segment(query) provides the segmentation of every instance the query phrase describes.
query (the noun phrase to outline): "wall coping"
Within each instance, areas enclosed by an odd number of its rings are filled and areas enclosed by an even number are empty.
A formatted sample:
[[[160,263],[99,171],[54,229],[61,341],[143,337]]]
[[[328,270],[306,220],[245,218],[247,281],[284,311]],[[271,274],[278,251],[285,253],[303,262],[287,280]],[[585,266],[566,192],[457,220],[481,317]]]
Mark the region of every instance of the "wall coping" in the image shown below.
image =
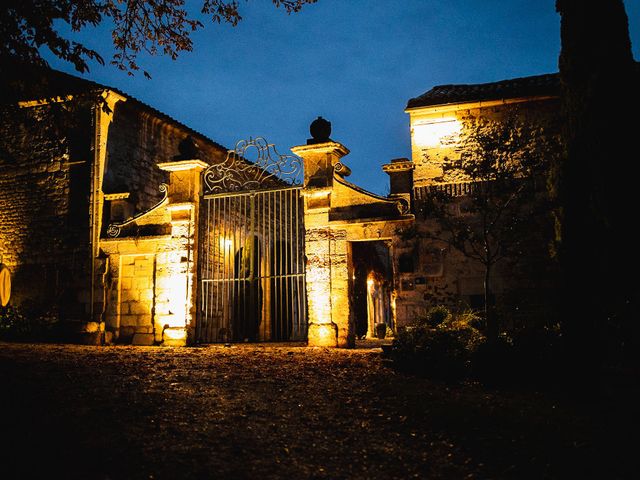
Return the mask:
[[[327,142],[307,145],[303,145],[291,147],[291,151],[295,154],[302,157],[304,153],[312,152],[327,153],[337,153],[341,155],[341,156],[345,156],[351,152],[347,147],[342,144],[338,142],[330,141],[332,142]]]
[[[188,159],[186,160],[179,160],[175,161],[158,163],[157,166],[161,169],[166,171],[173,172],[191,170],[197,169],[202,170],[208,168],[209,164],[201,160],[197,159]]]

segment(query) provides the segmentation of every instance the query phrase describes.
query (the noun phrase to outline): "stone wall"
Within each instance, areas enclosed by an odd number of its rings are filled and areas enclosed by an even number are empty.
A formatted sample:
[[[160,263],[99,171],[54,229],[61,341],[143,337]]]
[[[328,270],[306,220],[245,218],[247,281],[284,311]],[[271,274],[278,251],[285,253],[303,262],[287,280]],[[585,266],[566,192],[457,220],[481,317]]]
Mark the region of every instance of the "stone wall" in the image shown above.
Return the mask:
[[[353,242],[386,240],[392,253],[397,236],[395,230],[411,225],[414,216],[405,214],[399,204],[400,199],[381,197],[366,191],[348,182],[345,177],[350,171],[340,159],[350,151],[340,144],[332,141],[295,147],[291,149],[304,159],[305,171],[312,171],[314,175],[305,174],[305,187],[302,192],[305,199],[305,253],[307,258],[306,275],[309,327],[309,346],[325,346],[354,347],[356,334],[356,322],[354,304],[354,283]]]
[[[184,153],[181,143],[192,134],[197,144],[197,155],[209,162],[221,162],[227,156],[225,149],[157,111],[113,92],[105,91],[102,95],[113,113],[94,107],[92,102],[74,101],[73,108],[63,115],[59,104],[45,105],[30,102],[19,108],[2,110],[0,117],[2,136],[0,148],[0,254],[12,273],[13,290],[11,304],[24,306],[53,320],[65,320],[75,333],[90,334],[92,341],[100,342],[108,316],[111,328],[115,319],[125,335],[141,334],[164,335],[175,324],[174,317],[180,317],[182,328],[174,337],[184,336],[185,319],[194,313],[185,303],[193,281],[187,273],[194,270],[195,228],[198,212],[199,181],[176,174],[170,194],[178,210],[156,212],[122,233],[131,237],[114,251],[105,236],[109,223],[146,210],[160,199],[159,185],[169,180],[170,174],[157,166]],[[186,279],[173,281],[172,291],[182,290],[179,310],[167,297],[167,278]],[[104,201],[104,193],[126,193],[118,199],[119,218],[112,218],[110,201]],[[153,248],[141,247],[141,237],[156,236]]]
[[[104,314],[106,341],[144,345],[184,345],[193,340],[196,315],[196,302],[197,242],[200,182],[200,172],[207,164],[198,160],[164,163],[160,165],[169,175],[168,201],[139,217],[134,223],[143,230],[150,225],[167,225],[169,229],[166,235],[140,235],[101,239],[101,249],[108,259],[108,271],[105,277],[106,304]]]
[[[0,154],[0,253],[12,272],[12,306],[25,305],[47,312],[48,318],[79,321],[88,319],[90,298],[89,289],[91,267],[89,243],[90,239],[89,192],[92,158],[92,114],[90,105],[78,105],[72,115],[56,129],[52,128],[53,114],[48,105],[3,110],[0,114],[0,130],[2,134]]]
[[[108,272],[104,281],[106,303],[103,316],[107,340],[138,344],[184,345],[193,337],[195,322],[195,274],[197,267],[199,200],[201,189],[200,171],[210,163],[221,163],[226,157],[227,150],[161,114],[130,100],[116,103],[107,136],[103,189],[106,194],[117,193],[128,194],[127,198],[105,203],[105,216],[102,224],[101,253],[108,257]],[[107,225],[111,222],[118,222],[147,211],[163,198],[158,186],[168,183],[167,202],[124,227],[118,238],[106,238]],[[198,160],[184,158],[185,153],[197,154]],[[185,150],[184,144],[188,136],[194,139]]]
[[[109,271],[106,283],[107,293],[107,303],[104,318],[108,335],[106,340],[121,343],[132,343],[141,345],[164,344],[185,344],[189,333],[187,329],[192,326],[193,313],[191,309],[195,268],[194,260],[188,256],[183,244],[194,239],[175,231],[173,235],[149,237],[135,241],[131,239],[111,239],[102,241],[102,247],[109,257]]]
[[[463,173],[456,167],[461,155],[461,148],[468,133],[468,120],[473,119],[484,119],[492,121],[500,121],[511,115],[531,126],[545,130],[545,135],[558,135],[560,126],[558,120],[559,99],[555,98],[545,98],[543,99],[531,99],[510,103],[501,101],[444,106],[417,108],[409,111],[412,136],[412,160],[415,165],[414,176],[414,186],[419,187],[433,184],[458,182],[467,180]],[[539,133],[534,127],[533,132]]]
[[[395,260],[398,271],[399,290],[397,300],[399,325],[403,318],[410,319],[423,314],[431,307],[442,304],[454,309],[481,308],[483,300],[484,267],[477,261],[468,258],[451,246],[430,238],[440,227],[425,208],[423,200],[428,188],[443,188],[454,197],[467,194],[471,184],[457,166],[462,154],[470,118],[501,122],[507,119],[527,125],[537,145],[550,145],[546,155],[557,154],[558,145],[555,141],[560,130],[557,98],[531,98],[418,108],[409,111],[412,130],[412,158],[414,165],[413,211],[416,217],[415,224],[400,235],[400,243]],[[548,243],[553,233],[550,215],[542,215],[535,219],[531,218],[530,235],[517,254],[496,265],[492,275],[492,290],[500,305],[509,311],[504,313],[507,318],[526,317],[525,311],[539,310],[544,301],[537,292],[542,292],[550,305],[557,276],[549,256]],[[546,186],[543,179],[537,182],[536,195],[541,206],[546,202]],[[404,259],[411,259],[409,268],[401,268]]]
[[[106,163],[103,189],[105,193],[131,192],[129,200],[135,212],[144,211],[153,205],[159,197],[158,186],[168,180],[168,174],[157,167],[158,163],[173,161],[180,155],[180,145],[188,135],[192,135],[198,148],[198,158],[208,163],[218,163],[224,160],[227,152],[223,147],[202,138],[177,123],[169,121],[158,112],[154,114],[131,100],[116,104],[108,134]]]

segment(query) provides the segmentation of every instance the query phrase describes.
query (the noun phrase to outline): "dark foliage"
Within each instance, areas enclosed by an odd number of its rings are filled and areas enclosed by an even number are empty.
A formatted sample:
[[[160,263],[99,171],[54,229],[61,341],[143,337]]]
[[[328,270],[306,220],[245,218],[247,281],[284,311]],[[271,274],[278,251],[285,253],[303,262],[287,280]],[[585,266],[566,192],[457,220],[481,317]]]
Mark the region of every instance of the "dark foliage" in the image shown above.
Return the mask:
[[[466,120],[458,148],[460,152],[459,175],[468,182],[463,196],[436,185],[429,190],[420,208],[424,216],[436,220],[437,227],[424,233],[427,237],[452,247],[468,258],[482,265],[484,272],[485,317],[488,337],[495,339],[502,328],[491,306],[493,272],[498,263],[506,261],[514,263],[523,258],[534,258],[531,232],[534,225],[549,223],[550,208],[542,187],[545,169],[560,149],[555,124],[538,125],[514,107],[498,120],[471,117]],[[538,245],[545,242],[538,239]]]
[[[472,361],[474,378],[487,385],[494,386],[523,386],[548,387],[556,385],[566,375],[566,367],[563,340],[558,324],[544,327],[527,327],[499,337],[495,340],[481,344],[473,356]]]
[[[58,316],[57,312],[38,303],[34,302],[23,302],[21,306],[17,307],[9,305],[5,307],[0,307],[0,339],[11,341],[50,341],[55,339],[59,335],[58,328]]]
[[[135,1],[113,0],[57,0],[53,1],[37,0],[6,0],[0,10],[0,104],[14,104],[21,100],[47,99],[54,102],[76,92],[65,90],[60,93],[52,91],[46,62],[42,55],[46,49],[60,59],[73,65],[77,72],[88,72],[92,60],[104,66],[105,60],[102,54],[74,39],[76,33],[104,24],[108,25],[111,31],[111,40],[115,51],[108,63],[132,76],[141,69],[138,60],[141,54],[154,55],[162,54],[175,60],[181,52],[191,51],[193,47],[191,34],[204,26],[207,19],[215,23],[227,22],[235,26],[242,18],[240,14],[240,2],[233,0],[202,0],[199,12],[186,7],[184,0],[151,0]],[[317,0],[271,0],[276,7],[281,7],[288,13],[298,12],[305,4],[313,3]],[[142,70],[144,75],[150,79],[149,71]]]
[[[472,355],[484,340],[483,335],[472,325],[476,318],[473,314],[453,316],[444,306],[438,306],[430,310],[425,317],[420,319],[414,324],[399,331],[393,343],[390,355],[397,367],[402,370],[446,381],[455,381],[464,378],[470,373]]]
[[[600,349],[612,331],[622,331],[626,340],[620,343],[623,355],[638,366],[640,347],[640,329],[637,319],[640,290],[636,282],[626,280],[628,273],[638,271],[640,257],[635,236],[629,233],[629,207],[637,203],[636,177],[628,174],[637,156],[637,122],[627,120],[629,112],[637,112],[640,107],[639,72],[638,64],[633,60],[624,5],[621,0],[602,0],[591,2],[575,0],[557,0],[556,7],[561,16],[562,49],[559,62],[562,90],[564,125],[563,139],[565,155],[554,164],[551,190],[557,201],[557,249],[565,280],[564,302],[562,310],[563,326],[576,370],[582,370],[587,376],[603,358],[592,353]]]
[[[241,19],[239,2],[235,0],[202,0],[199,16],[186,7],[184,0],[153,0],[135,1],[113,0],[58,0],[54,1],[32,0],[6,0],[0,14],[0,58],[2,66],[9,62],[44,66],[41,50],[47,47],[56,57],[73,64],[77,71],[84,72],[89,70],[88,61],[95,61],[104,65],[103,55],[73,39],[73,33],[105,23],[110,23],[115,53],[110,63],[129,74],[139,70],[138,55],[143,52],[152,55],[160,53],[176,59],[180,52],[192,50],[191,33],[204,26],[201,20],[208,18],[216,23],[227,22],[235,26]],[[271,0],[276,7],[282,7],[289,13],[299,11],[305,3],[313,3],[317,0]]]
[[[560,327],[556,324],[528,325],[502,334],[495,339],[488,339],[479,332],[483,322],[479,316],[470,311],[453,314],[445,306],[436,306],[415,323],[399,331],[388,354],[397,369],[425,377],[447,381],[456,381],[472,377],[488,386],[549,388],[557,385],[566,378],[567,371],[564,341]]]

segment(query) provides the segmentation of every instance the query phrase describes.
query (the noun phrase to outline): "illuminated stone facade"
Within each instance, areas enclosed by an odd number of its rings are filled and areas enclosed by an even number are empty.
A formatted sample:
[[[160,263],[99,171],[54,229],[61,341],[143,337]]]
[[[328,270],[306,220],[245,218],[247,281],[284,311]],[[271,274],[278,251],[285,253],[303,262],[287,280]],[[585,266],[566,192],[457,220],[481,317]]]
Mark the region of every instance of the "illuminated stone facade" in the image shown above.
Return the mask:
[[[0,252],[13,277],[11,305],[61,323],[63,338],[75,341],[94,343],[114,341],[172,345],[186,343],[194,313],[193,275],[197,268],[195,255],[200,173],[207,164],[201,161],[177,162],[177,171],[172,162],[185,154],[184,141],[193,136],[198,155],[212,163],[225,158],[226,149],[151,107],[110,88],[61,74],[64,87],[72,88],[79,106],[68,119],[69,127],[53,134],[41,125],[32,129],[34,119],[47,119],[51,107],[45,102],[23,101],[15,112],[7,108],[2,112],[3,152],[0,158]],[[166,201],[160,207],[122,228],[117,239],[110,238],[107,233],[108,226],[147,211],[163,197],[158,186],[169,183]]]
[[[381,197],[363,190],[347,181],[344,177],[349,174],[349,169],[341,160],[349,151],[340,143],[328,141],[293,147],[292,151],[304,159],[305,173],[305,221],[306,235],[305,248],[307,259],[307,288],[309,327],[309,345],[351,347],[355,345],[357,321],[354,305],[354,284],[357,279],[354,274],[353,253],[354,243],[365,241],[386,241],[388,248],[392,248],[397,227],[411,222],[413,217],[408,213],[408,203],[403,199]],[[369,328],[366,335],[373,336],[373,329]]]
[[[146,345],[184,345],[193,337],[196,317],[195,290],[197,263],[197,223],[199,207],[201,171],[208,165],[200,160],[185,160],[159,164],[160,169],[170,172],[167,202],[134,221],[138,227],[165,225],[169,227],[166,234],[117,238],[102,238],[101,249],[107,256],[107,279],[104,283],[107,299],[104,319],[109,340]]]
[[[481,308],[483,301],[484,267],[446,244],[429,238],[439,226],[423,207],[423,199],[428,188],[443,188],[462,196],[470,189],[469,179],[458,167],[467,130],[465,124],[471,118],[500,122],[512,115],[550,136],[558,135],[558,79],[554,74],[489,84],[436,87],[421,97],[411,100],[407,109],[410,118],[412,159],[394,159],[382,168],[390,177],[390,195],[385,198],[366,192],[344,179],[350,173],[341,158],[348,153],[346,147],[334,141],[314,142],[291,149],[305,161],[305,213],[310,345],[353,346],[355,337],[378,335],[378,327],[383,324],[393,329],[409,324],[435,305],[446,305],[454,309]],[[535,248],[525,252],[527,265],[539,269],[532,275],[516,272],[512,265],[500,266],[493,274],[493,293],[505,297],[516,291],[517,300],[510,315],[514,318],[532,305],[531,290],[543,296],[553,288],[555,273],[550,269],[546,247],[549,232],[532,232],[532,238],[539,238]],[[364,257],[381,257],[376,261],[364,261],[358,251],[365,252]],[[375,252],[388,251],[389,263],[386,267],[384,257]],[[542,304],[550,299],[537,298]]]
[[[397,303],[399,323],[423,314],[431,306],[442,304],[459,309],[470,308],[479,309],[484,302],[483,295],[484,272],[482,266],[445,244],[428,239],[428,232],[439,228],[424,208],[423,200],[429,188],[442,188],[454,195],[465,195],[470,187],[469,179],[458,166],[463,150],[467,123],[471,118],[499,122],[512,118],[529,125],[534,133],[551,139],[559,134],[559,76],[551,74],[476,85],[447,85],[435,87],[421,96],[410,100],[406,110],[410,120],[413,173],[413,211],[416,217],[413,229],[402,243],[400,254],[410,256],[413,260],[407,268],[399,270]],[[531,232],[531,237],[536,239],[522,255],[526,257],[526,268],[516,267],[507,263],[498,264],[493,276],[493,293],[503,297],[501,304],[514,308],[507,316],[514,318],[551,300],[551,296],[543,297],[554,289],[557,277],[549,259],[548,244],[552,234],[550,215],[541,230]],[[510,305],[509,295],[517,296],[519,304]],[[539,186],[541,193],[546,196],[546,186],[543,179]],[[548,155],[556,155],[558,151],[549,151]],[[559,144],[551,142],[556,150]]]
[[[73,128],[73,142],[61,143],[29,131],[21,116],[3,115],[2,126],[11,146],[0,159],[0,252],[14,279],[12,305],[43,304],[45,313],[62,321],[75,340],[94,343],[118,342],[145,345],[184,345],[194,343],[198,318],[200,242],[206,240],[214,245],[205,261],[209,264],[228,262],[220,268],[234,268],[234,252],[222,255],[230,245],[205,236],[206,226],[202,220],[202,172],[208,165],[224,163],[228,150],[167,116],[118,91],[88,82],[86,86],[92,93],[77,114],[79,121]],[[555,80],[549,76],[533,81],[498,82],[499,86],[441,86],[409,102],[412,159],[394,159],[382,168],[390,177],[390,196],[384,197],[368,192],[347,181],[350,170],[344,159],[350,150],[328,137],[331,130],[291,150],[304,161],[304,206],[306,293],[309,346],[353,347],[357,338],[378,336],[409,323],[433,305],[472,306],[482,292],[482,269],[450,248],[426,239],[434,221],[420,206],[426,189],[436,186],[464,192],[469,180],[457,168],[465,120],[471,117],[499,120],[514,110],[527,121],[547,128],[557,117],[558,101]],[[515,277],[508,271],[497,271],[494,287],[497,293],[505,292]],[[19,111],[37,117],[48,108],[46,104],[25,102]],[[109,108],[89,99],[98,94]],[[315,131],[327,128],[316,120]],[[272,310],[261,316],[271,318]]]

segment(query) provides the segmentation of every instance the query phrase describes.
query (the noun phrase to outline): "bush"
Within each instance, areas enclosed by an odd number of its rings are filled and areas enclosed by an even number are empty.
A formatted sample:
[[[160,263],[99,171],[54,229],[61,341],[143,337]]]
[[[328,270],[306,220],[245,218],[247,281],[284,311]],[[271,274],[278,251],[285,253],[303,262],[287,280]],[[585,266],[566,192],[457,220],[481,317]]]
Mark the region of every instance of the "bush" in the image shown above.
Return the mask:
[[[472,357],[473,374],[474,378],[486,385],[497,386],[512,383],[516,377],[518,370],[514,363],[514,351],[511,338],[501,334],[495,341],[488,341],[483,343],[474,353]]]
[[[426,323],[429,327],[437,327],[445,322],[450,321],[452,317],[451,313],[447,307],[443,306],[437,306],[430,309],[422,320],[422,323]]]
[[[457,380],[463,378],[470,372],[472,355],[484,340],[483,336],[471,323],[477,318],[471,314],[455,316],[445,307],[439,306],[430,310],[424,318],[420,319],[414,324],[399,331],[392,344],[391,355],[395,365],[401,369],[415,373],[445,380]]]
[[[12,306],[0,307],[0,339],[12,341],[46,341],[51,339],[55,336],[58,318],[56,312],[51,309],[47,309],[35,302],[26,302],[19,306]]]
[[[513,331],[509,335],[503,334],[495,342],[488,342],[480,346],[472,359],[474,377],[486,385],[548,385],[558,381],[563,372],[564,363],[562,356],[563,349],[561,332],[558,325],[548,325],[546,326],[529,326]]]

